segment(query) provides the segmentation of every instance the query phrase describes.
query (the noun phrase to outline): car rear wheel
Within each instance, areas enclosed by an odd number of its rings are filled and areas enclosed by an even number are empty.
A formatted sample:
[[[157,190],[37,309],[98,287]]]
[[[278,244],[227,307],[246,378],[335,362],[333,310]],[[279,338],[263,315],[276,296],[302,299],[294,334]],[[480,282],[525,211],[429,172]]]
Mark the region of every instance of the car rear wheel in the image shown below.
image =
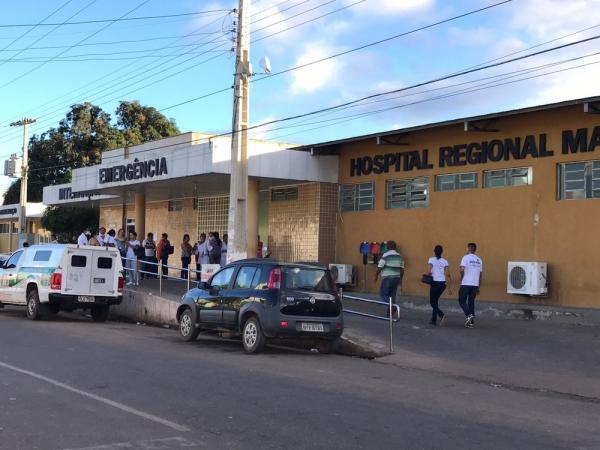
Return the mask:
[[[101,305],[103,306],[98,306],[92,307],[91,312],[91,314],[93,321],[98,322],[104,322],[108,319],[109,315],[109,306],[107,305]]]
[[[244,324],[242,331],[242,340],[245,351],[249,353],[259,353],[263,351],[266,343],[266,339],[260,325],[259,320],[255,317],[250,317]]]
[[[200,330],[196,326],[192,311],[188,308],[181,314],[179,322],[179,328],[180,336],[183,340],[188,342],[196,340],[198,336]]]
[[[27,317],[31,320],[38,320],[41,318],[40,303],[38,294],[37,289],[34,288],[29,290],[27,294],[26,307],[26,311]]]

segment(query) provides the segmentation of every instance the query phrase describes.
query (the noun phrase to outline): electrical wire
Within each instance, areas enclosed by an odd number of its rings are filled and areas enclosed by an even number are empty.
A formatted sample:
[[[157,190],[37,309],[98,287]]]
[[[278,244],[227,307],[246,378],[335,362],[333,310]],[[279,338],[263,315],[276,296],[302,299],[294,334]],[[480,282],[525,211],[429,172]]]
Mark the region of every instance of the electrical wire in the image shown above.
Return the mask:
[[[66,26],[88,24],[108,23],[112,24],[118,22],[148,20],[153,20],[165,18],[186,17],[200,15],[211,14],[229,11],[224,9],[213,9],[215,10],[210,10],[194,12],[174,14],[149,16],[133,17],[125,17],[121,16],[117,18],[109,19],[103,19],[80,21],[67,21],[58,23],[18,24],[0,24],[0,28],[32,27],[33,26]]]

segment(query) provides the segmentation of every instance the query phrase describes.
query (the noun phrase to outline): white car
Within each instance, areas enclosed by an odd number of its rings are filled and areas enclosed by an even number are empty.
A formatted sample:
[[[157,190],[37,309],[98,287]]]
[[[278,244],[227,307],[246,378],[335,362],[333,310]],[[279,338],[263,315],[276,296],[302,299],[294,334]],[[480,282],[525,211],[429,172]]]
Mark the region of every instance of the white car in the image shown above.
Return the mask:
[[[90,309],[93,321],[102,322],[108,319],[110,305],[121,304],[124,284],[123,269],[120,254],[116,248],[55,244],[40,244],[20,249],[12,254],[4,263],[0,269],[0,308],[5,304],[26,306],[27,317],[35,321],[45,314],[57,314],[60,310],[71,311],[78,309]]]

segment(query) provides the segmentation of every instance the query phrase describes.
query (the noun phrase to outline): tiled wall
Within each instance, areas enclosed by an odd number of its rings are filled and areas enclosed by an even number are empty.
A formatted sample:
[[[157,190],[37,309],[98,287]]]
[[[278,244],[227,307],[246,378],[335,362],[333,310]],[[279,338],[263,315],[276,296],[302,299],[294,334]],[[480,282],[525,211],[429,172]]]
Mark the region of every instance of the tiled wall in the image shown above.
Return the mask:
[[[276,201],[269,201],[269,234],[268,245],[273,258],[285,261],[319,261],[324,263],[335,262],[335,231],[337,204],[337,186],[333,184],[310,183],[298,186],[298,198],[294,200]]]

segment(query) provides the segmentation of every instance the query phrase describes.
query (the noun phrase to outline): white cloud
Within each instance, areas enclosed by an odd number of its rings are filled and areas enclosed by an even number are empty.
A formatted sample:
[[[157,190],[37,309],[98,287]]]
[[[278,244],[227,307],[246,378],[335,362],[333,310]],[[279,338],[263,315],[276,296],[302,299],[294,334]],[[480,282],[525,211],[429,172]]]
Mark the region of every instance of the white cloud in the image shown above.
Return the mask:
[[[331,83],[337,81],[338,73],[340,69],[340,61],[335,58],[292,71],[292,78],[291,91],[294,95],[312,93],[328,87]],[[306,45],[303,52],[296,60],[294,66],[298,66],[327,57],[336,51],[324,43],[312,43]]]
[[[355,6],[354,9],[358,14],[368,13],[372,15],[388,16],[391,15],[403,15],[421,12],[434,6],[436,0],[369,0]],[[346,0],[345,4],[355,3],[356,0]]]

